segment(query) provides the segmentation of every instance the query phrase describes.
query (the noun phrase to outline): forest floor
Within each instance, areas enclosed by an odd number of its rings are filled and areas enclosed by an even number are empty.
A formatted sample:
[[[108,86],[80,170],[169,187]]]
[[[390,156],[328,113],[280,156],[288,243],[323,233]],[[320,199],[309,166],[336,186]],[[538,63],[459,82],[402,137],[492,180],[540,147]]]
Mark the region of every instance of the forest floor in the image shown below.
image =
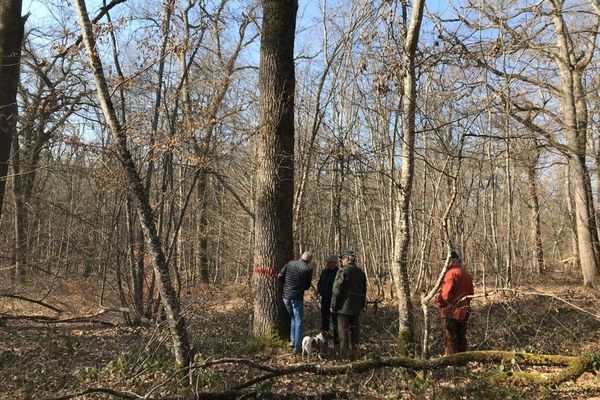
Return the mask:
[[[165,330],[159,327],[126,327],[117,312],[93,317],[94,322],[62,322],[25,319],[7,319],[6,315],[56,317],[61,319],[98,313],[100,289],[84,279],[74,279],[67,282],[56,282],[52,288],[30,283],[19,295],[37,299],[62,310],[60,314],[39,305],[14,298],[0,297],[0,354],[0,399],[51,399],[92,388],[108,388],[149,398],[193,398],[193,392],[221,391],[256,377],[260,372],[240,364],[224,364],[194,370],[192,387],[181,384],[172,373],[173,360],[168,348],[170,343]],[[513,350],[544,354],[578,355],[588,352],[600,352],[600,291],[582,288],[578,277],[561,272],[555,272],[541,280],[520,283],[518,292],[491,295],[474,299],[468,334],[471,350]],[[556,387],[496,385],[482,378],[503,368],[520,369],[518,362],[507,366],[470,364],[464,367],[449,367],[426,373],[413,373],[400,369],[384,368],[332,377],[318,376],[306,373],[286,376],[263,382],[250,389],[256,398],[351,398],[384,399],[391,398],[424,399],[600,399],[600,377],[590,373]],[[327,366],[341,363],[330,352],[304,360],[291,355],[287,343],[275,341],[265,348],[250,339],[252,296],[247,284],[226,287],[200,286],[185,294],[184,309],[198,362],[229,357],[250,359],[273,368],[283,368],[304,363],[316,363]],[[376,312],[371,306],[362,317],[360,356],[365,358],[394,356],[397,309],[392,301],[383,301]],[[306,333],[315,335],[318,331],[319,321],[318,301],[311,291],[306,301]],[[438,357],[443,353],[440,324],[432,307],[431,356]],[[97,393],[77,397],[88,399],[109,399],[110,395]],[[16,293],[5,286],[0,293]],[[540,297],[532,292],[547,294]]]

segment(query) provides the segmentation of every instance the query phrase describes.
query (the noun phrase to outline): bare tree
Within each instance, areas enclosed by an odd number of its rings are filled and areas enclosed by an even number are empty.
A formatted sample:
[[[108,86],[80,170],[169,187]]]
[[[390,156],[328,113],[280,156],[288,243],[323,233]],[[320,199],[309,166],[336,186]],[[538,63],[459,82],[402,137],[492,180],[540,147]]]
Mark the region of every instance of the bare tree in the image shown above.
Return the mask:
[[[588,118],[587,99],[588,95],[584,87],[584,74],[589,68],[596,51],[596,42],[600,16],[594,15],[589,16],[589,8],[583,3],[552,0],[539,7],[521,9],[530,17],[527,24],[522,24],[515,12],[500,12],[496,5],[487,3],[469,4],[469,8],[477,10],[481,17],[478,22],[462,19],[469,28],[484,31],[497,28],[498,37],[490,41],[477,52],[460,40],[457,34],[451,34],[453,42],[461,48],[463,53],[491,74],[511,82],[511,86],[517,87],[521,97],[493,85],[487,85],[502,102],[512,118],[559,151],[567,158],[572,178],[578,250],[584,285],[593,287],[598,273],[599,253],[597,233],[589,171],[586,163],[587,157]],[[518,68],[511,66],[498,62],[500,56],[518,64]],[[587,14],[586,18],[578,17]]]
[[[545,269],[544,254],[542,240],[542,236],[539,198],[538,191],[538,179],[537,168],[540,156],[540,150],[537,146],[537,142],[534,142],[529,151],[530,155],[526,162],[526,166],[529,194],[528,202],[527,204],[531,211],[531,232],[534,242],[534,248],[533,253],[538,272],[543,273]]]
[[[414,345],[414,323],[408,271],[408,265],[410,258],[409,248],[411,235],[410,224],[410,207],[414,175],[415,155],[415,130],[417,95],[416,86],[417,77],[416,65],[416,56],[424,8],[424,0],[415,0],[412,4],[412,11],[409,23],[404,25],[403,36],[403,56],[402,60],[403,74],[402,124],[403,128],[402,145],[402,167],[399,184],[400,190],[396,206],[396,213],[394,249],[394,264],[393,271],[397,289],[399,316],[399,351],[404,354],[414,351],[410,348]]]
[[[553,10],[552,17],[557,37],[556,41],[558,52],[556,56],[556,62],[560,72],[562,92],[561,102],[569,149],[569,162],[575,178],[575,190],[576,222],[578,237],[579,253],[583,276],[583,283],[587,286],[595,286],[598,272],[600,253],[591,189],[590,178],[586,163],[587,130],[588,114],[586,99],[586,95],[583,84],[583,72],[592,60],[594,53],[598,27],[600,23],[600,14],[594,23],[596,32],[593,32],[587,47],[581,55],[576,54],[577,50],[572,42],[573,36],[570,32],[564,17],[564,0],[551,0]]]
[[[178,366],[185,368],[191,363],[191,352],[185,320],[181,314],[178,298],[172,286],[169,269],[160,238],[157,233],[155,221],[146,190],[138,173],[135,163],[127,145],[127,138],[125,130],[119,123],[109,91],[101,61],[99,57],[94,36],[84,0],[76,0],[75,5],[82,32],[83,42],[88,56],[95,80],[99,101],[107,124],[111,133],[117,141],[120,159],[123,166],[129,188],[136,201],[137,212],[143,228],[145,239],[151,255],[155,274],[157,278],[162,304],[164,308],[173,343],[173,349]]]
[[[73,64],[69,62],[56,63],[59,57],[52,58],[51,62],[44,61],[36,54],[31,45],[25,44],[23,53],[25,58],[23,66],[29,73],[30,78],[27,85],[20,85],[19,91],[22,102],[19,129],[15,130],[11,153],[13,174],[12,185],[15,204],[15,275],[22,276],[25,272],[25,268],[28,262],[30,235],[30,216],[38,168],[43,150],[57,133],[64,128],[66,121],[76,110],[82,97],[82,89],[73,75]]]

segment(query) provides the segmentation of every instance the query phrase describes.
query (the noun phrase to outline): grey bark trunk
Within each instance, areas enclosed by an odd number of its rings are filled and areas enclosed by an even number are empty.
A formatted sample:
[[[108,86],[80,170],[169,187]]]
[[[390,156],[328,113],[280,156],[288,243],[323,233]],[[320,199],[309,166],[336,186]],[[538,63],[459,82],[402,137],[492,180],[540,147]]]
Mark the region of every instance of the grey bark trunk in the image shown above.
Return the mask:
[[[508,288],[512,285],[513,275],[513,215],[513,185],[511,169],[511,150],[510,134],[507,127],[505,136],[506,142],[505,165],[506,184],[507,190],[506,215],[506,243],[505,266],[505,284]]]
[[[559,52],[560,60],[557,64],[560,70],[562,93],[561,103],[564,123],[568,144],[570,148],[569,161],[570,170],[573,175],[575,212],[578,246],[584,286],[595,286],[598,273],[598,259],[600,255],[598,249],[596,226],[592,200],[589,174],[586,164],[587,125],[587,111],[584,94],[582,91],[581,74],[577,69],[574,51],[569,41],[569,33],[563,19],[561,0],[553,0],[552,3],[555,9],[553,16],[554,25],[557,33],[557,47]]]
[[[415,342],[413,308],[410,293],[410,287],[408,275],[410,242],[410,206],[414,174],[415,154],[415,147],[416,91],[416,71],[415,64],[416,52],[419,38],[424,6],[424,0],[416,0],[413,4],[412,13],[406,35],[404,61],[405,75],[403,81],[402,121],[403,125],[402,164],[401,178],[400,180],[401,188],[395,214],[396,220],[397,237],[394,241],[395,245],[394,256],[395,264],[393,269],[398,298],[399,324],[399,353],[406,354],[413,352]]]
[[[535,242],[534,253],[534,257],[537,267],[538,273],[543,273],[545,268],[544,263],[544,255],[542,243],[541,225],[540,216],[539,199],[537,191],[537,176],[536,172],[537,156],[534,162],[528,166],[527,170],[529,187],[529,191],[531,215],[531,225],[532,229],[531,231]]]
[[[201,171],[198,181],[198,192],[200,205],[198,226],[199,240],[198,248],[199,256],[198,260],[199,262],[198,266],[200,274],[200,278],[203,283],[209,283],[209,268],[208,245],[208,228],[209,222],[207,212],[208,214],[208,203],[207,199],[208,191],[207,185],[208,177],[206,171]]]
[[[185,320],[181,314],[179,303],[172,285],[169,271],[150,205],[147,192],[138,173],[132,156],[127,145],[127,137],[125,131],[119,124],[111,98],[102,66],[96,47],[95,40],[84,0],[74,0],[82,32],[83,42],[93,71],[100,104],[107,124],[111,133],[116,139],[120,158],[125,172],[128,186],[136,202],[137,211],[141,222],[148,248],[152,257],[154,271],[157,278],[162,303],[173,342],[173,349],[178,367],[187,368],[191,362],[191,353]]]
[[[573,256],[575,260],[573,264],[576,267],[580,267],[580,260],[578,242],[577,234],[577,230],[575,212],[575,204],[573,192],[572,187],[572,177],[571,168],[567,162],[565,186],[568,199],[567,206],[572,238],[571,244]]]
[[[131,323],[135,325],[139,323],[144,313],[143,294],[144,270],[144,240],[142,232],[138,228],[138,223],[132,198],[128,194],[126,202],[127,226],[128,230],[129,250],[130,279],[131,281],[131,295],[135,313]]]
[[[15,254],[13,268],[14,278],[18,281],[22,280],[26,272],[27,256],[27,237],[28,215],[27,206],[24,193],[25,182],[21,174],[21,163],[19,137],[15,128],[12,144],[13,191],[15,206],[14,222],[15,234],[14,250]]]

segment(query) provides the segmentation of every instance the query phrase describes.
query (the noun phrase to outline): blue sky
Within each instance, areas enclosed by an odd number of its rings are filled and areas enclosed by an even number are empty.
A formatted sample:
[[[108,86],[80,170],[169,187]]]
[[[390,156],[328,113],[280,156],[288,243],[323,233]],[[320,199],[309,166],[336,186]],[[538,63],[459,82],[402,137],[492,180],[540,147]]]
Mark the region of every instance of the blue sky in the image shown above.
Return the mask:
[[[23,0],[23,13],[31,13],[31,17],[36,20],[41,21],[48,18],[52,18],[52,5],[47,5],[48,1],[42,0]],[[322,0],[299,0],[299,10],[298,14],[299,18],[298,22],[299,26],[304,26],[312,20],[319,17],[320,13],[319,8]],[[439,14],[453,14],[453,10],[449,6],[451,0],[427,0],[426,4],[429,11]],[[89,11],[92,15],[102,6],[102,0],[85,0]],[[63,6],[68,6],[73,7],[70,1],[66,1],[54,0]],[[335,1],[328,0],[328,3],[334,3]],[[341,0],[345,2],[350,0]]]

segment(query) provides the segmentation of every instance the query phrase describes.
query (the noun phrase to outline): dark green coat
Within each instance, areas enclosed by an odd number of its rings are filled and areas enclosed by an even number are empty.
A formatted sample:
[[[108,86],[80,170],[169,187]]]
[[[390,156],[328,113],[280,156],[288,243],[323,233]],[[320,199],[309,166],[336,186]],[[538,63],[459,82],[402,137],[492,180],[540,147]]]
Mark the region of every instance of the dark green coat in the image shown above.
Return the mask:
[[[359,315],[366,304],[366,294],[367,286],[366,277],[362,269],[353,264],[342,268],[337,272],[333,286],[331,303],[331,307],[336,313],[347,315]]]

